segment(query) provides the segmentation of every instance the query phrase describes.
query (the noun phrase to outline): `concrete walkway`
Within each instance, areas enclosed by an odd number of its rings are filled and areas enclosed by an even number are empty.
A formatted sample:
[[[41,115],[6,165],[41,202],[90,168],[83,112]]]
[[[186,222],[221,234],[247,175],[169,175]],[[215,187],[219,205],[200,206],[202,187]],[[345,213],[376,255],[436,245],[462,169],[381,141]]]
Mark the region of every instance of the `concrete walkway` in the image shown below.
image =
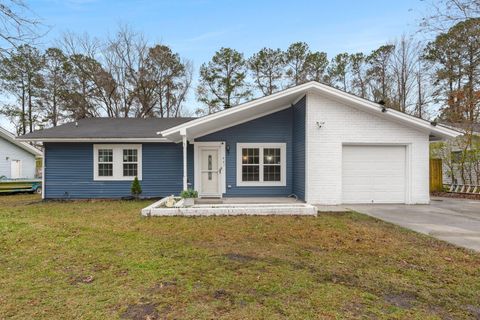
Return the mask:
[[[421,233],[427,234],[437,238],[454,244],[463,247],[475,250],[480,252],[480,201],[462,199],[440,198],[432,198],[431,205],[351,205],[347,207],[355,211],[363,213],[379,219],[405,227]]]

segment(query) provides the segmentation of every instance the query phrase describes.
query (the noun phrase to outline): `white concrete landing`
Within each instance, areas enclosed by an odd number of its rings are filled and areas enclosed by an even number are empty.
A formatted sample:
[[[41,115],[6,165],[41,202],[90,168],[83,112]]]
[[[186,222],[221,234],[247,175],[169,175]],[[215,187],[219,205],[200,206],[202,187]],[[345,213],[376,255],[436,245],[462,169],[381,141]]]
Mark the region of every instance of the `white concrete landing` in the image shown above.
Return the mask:
[[[341,213],[348,212],[352,211],[352,210],[345,206],[341,205],[315,205],[318,211],[318,212],[333,213]]]
[[[279,202],[262,202],[257,199],[257,203],[250,198],[249,202],[243,197],[240,202],[238,198],[231,201],[236,203],[215,203],[204,203],[203,201],[190,207],[179,207],[167,208],[161,205],[166,201],[163,199],[143,209],[142,210],[142,216],[209,216],[232,215],[308,215],[315,216],[317,213],[317,207],[291,199],[287,201]],[[284,200],[289,198],[280,198]]]

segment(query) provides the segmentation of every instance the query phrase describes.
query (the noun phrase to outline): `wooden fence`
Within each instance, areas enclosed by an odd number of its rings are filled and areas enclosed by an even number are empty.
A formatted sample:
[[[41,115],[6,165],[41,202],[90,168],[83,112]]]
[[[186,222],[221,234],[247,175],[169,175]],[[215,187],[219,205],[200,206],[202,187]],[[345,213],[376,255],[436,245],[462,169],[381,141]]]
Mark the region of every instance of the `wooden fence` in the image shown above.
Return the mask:
[[[429,169],[430,175],[430,192],[436,192],[443,191],[443,179],[442,164],[442,160],[440,159],[430,159]]]

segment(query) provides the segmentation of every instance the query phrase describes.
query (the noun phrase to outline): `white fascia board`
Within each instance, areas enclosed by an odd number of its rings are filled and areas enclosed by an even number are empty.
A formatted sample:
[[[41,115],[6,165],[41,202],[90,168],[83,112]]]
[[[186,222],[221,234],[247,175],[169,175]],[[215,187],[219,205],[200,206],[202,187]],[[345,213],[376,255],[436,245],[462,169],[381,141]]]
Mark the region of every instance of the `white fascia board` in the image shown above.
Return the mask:
[[[459,135],[464,135],[468,133],[469,133],[468,130],[451,126],[443,124],[441,126],[445,128],[446,128],[450,129],[454,131],[457,131],[461,134]],[[471,134],[476,136],[480,136],[480,132],[474,131],[471,132]]]
[[[231,108],[226,110],[220,111],[216,113],[202,117],[159,132],[156,133],[164,136],[168,136],[177,132],[184,128],[186,129],[190,127],[196,126],[211,121],[217,120],[224,117],[240,112],[244,112],[257,106],[263,104],[285,97],[291,95],[295,95],[295,99],[297,101],[301,99],[303,95],[300,97],[296,96],[297,94],[302,93],[312,85],[312,81],[304,84],[281,91],[268,96],[262,97]],[[278,110],[273,110],[274,112]]]
[[[394,119],[398,121],[417,128],[421,130],[425,130],[445,138],[453,138],[462,134],[455,130],[439,125],[434,126],[427,120],[421,119],[393,109],[387,108],[387,111],[382,113],[381,110],[382,107],[378,104],[356,96],[345,92],[335,88],[320,84],[313,81],[312,86],[313,91],[319,94],[326,94],[345,102],[349,102],[372,111],[379,111],[383,117]]]
[[[120,143],[125,142],[172,142],[168,139],[164,138],[24,138],[26,139],[21,138],[17,138],[17,141],[27,141],[50,142],[116,142]]]
[[[323,94],[347,103],[353,107],[363,108],[365,111],[378,112],[382,117],[402,123],[418,129],[424,131],[437,135],[443,138],[453,138],[461,135],[461,132],[439,125],[434,126],[429,121],[417,118],[399,111],[387,108],[387,112],[381,112],[382,107],[378,104],[332,87],[313,81],[278,92],[243,104],[227,110],[221,111],[162,131],[156,133],[166,137],[171,136],[173,142],[177,140],[179,132],[212,121],[217,121],[223,118],[226,118],[239,112],[246,112],[260,105],[290,96],[295,97],[294,101],[298,101],[302,98],[304,94],[311,93]],[[261,113],[252,117],[246,117],[249,119],[264,116],[266,113]],[[272,113],[281,109],[273,109],[268,113]],[[219,125],[219,128],[223,126]]]
[[[221,126],[219,126],[214,129],[203,132],[200,134],[194,135],[192,138],[194,139],[219,131],[247,122],[251,121],[255,119],[263,117],[273,113],[281,111],[291,107],[291,105],[290,104],[285,106],[279,107],[269,111],[260,113],[256,115],[244,118],[240,120],[233,122],[229,122],[228,124]]]

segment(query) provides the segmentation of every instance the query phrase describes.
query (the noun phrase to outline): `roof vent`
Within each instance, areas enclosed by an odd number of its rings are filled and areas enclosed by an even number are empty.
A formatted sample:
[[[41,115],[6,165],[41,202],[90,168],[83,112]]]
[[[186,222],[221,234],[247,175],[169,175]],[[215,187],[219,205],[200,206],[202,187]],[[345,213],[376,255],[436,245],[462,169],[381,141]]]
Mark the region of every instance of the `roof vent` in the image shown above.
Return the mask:
[[[78,127],[78,121],[75,122],[75,127]]]

